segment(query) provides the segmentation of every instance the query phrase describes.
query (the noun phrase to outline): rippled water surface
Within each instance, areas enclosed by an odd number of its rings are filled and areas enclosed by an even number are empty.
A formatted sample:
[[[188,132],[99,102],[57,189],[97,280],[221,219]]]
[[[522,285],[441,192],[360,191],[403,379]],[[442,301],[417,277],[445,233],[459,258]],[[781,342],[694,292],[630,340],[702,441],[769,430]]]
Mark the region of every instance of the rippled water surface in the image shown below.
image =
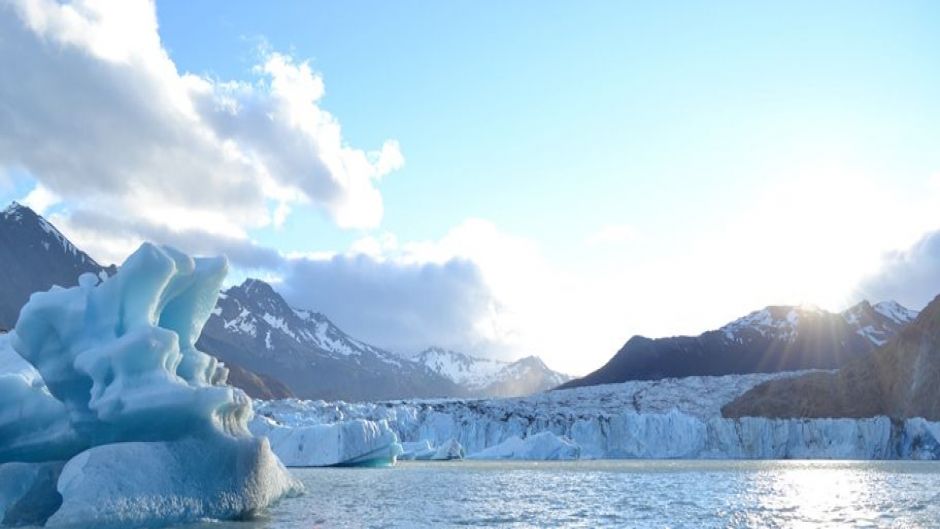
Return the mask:
[[[205,527],[248,529],[272,528],[461,527],[650,527],[743,527],[940,527],[940,462],[734,461],[591,461],[569,462],[464,462],[406,463],[386,469],[293,469],[306,486],[306,495],[281,502],[262,519],[230,524],[212,523]]]

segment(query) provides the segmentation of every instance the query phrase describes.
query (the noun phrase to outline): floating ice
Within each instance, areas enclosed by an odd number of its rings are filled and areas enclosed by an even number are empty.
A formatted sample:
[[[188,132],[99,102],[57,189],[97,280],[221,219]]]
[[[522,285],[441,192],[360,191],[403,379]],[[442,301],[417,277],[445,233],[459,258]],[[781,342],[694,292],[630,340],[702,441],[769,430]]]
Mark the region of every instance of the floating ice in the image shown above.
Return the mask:
[[[579,459],[581,451],[580,447],[571,441],[547,431],[539,432],[524,439],[517,436],[513,436],[499,444],[470,455],[468,459],[506,459],[529,460],[562,460]]]
[[[81,453],[67,463],[59,478],[58,489],[62,495],[62,505],[47,522],[47,528],[77,528],[118,529],[130,527],[155,527],[204,519],[236,519],[255,513],[279,498],[294,491],[296,484],[271,451],[265,439],[221,436],[211,442],[194,438],[169,442],[130,442],[97,446]]]
[[[0,345],[0,462],[69,460],[57,481],[57,491],[35,491],[33,502],[62,501],[46,525],[50,527],[150,527],[205,518],[234,518],[251,514],[299,486],[271,451],[267,440],[253,437],[246,426],[253,414],[251,400],[240,390],[224,385],[228,370],[193,346],[216,301],[227,267],[224,259],[193,259],[173,249],[144,244],[125,262],[115,276],[103,280],[91,274],[82,275],[77,287],[32,294],[8,340],[15,352]],[[13,472],[17,467],[12,463],[0,466],[0,472]],[[20,499],[16,504],[18,512],[29,506]]]
[[[451,439],[436,447],[432,446],[429,440],[425,440],[413,442],[402,443],[403,448],[403,452],[399,459],[408,460],[439,460],[443,461],[448,460],[463,459],[465,455],[464,449],[456,439]]]
[[[299,467],[352,466],[384,466],[394,464],[402,449],[397,436],[389,427],[386,421],[367,421],[362,419],[315,425],[286,427],[260,416],[251,421],[250,428],[254,434],[269,437],[273,450],[287,466]]]

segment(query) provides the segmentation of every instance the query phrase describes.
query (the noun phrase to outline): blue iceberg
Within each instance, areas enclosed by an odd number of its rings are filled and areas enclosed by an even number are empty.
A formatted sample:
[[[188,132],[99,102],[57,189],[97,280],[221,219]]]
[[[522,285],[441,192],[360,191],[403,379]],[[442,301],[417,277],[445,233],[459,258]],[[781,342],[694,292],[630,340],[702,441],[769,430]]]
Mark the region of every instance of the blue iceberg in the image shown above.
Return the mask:
[[[301,489],[272,451],[267,439],[252,436],[247,426],[253,416],[252,403],[242,391],[226,385],[227,369],[212,357],[197,350],[194,345],[215,304],[228,265],[224,258],[193,258],[169,248],[143,244],[110,279],[85,273],[76,287],[33,294],[21,313],[15,329],[0,344],[0,474],[35,476],[25,486],[0,491],[0,523],[10,525],[22,521],[54,527],[153,527],[208,518],[231,519],[250,515],[283,496]]]

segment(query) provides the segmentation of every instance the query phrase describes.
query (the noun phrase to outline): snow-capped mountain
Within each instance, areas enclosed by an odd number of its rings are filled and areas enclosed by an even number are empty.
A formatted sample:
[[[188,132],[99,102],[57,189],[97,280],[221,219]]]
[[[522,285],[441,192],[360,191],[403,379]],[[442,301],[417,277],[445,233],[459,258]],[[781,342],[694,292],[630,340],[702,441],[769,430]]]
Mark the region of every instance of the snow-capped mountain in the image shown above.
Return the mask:
[[[74,245],[50,223],[27,207],[14,202],[0,213],[0,267],[2,278],[0,282],[0,328],[9,329],[14,326],[20,310],[34,291],[47,290],[54,285],[69,287],[76,285],[79,275],[88,272],[96,274],[114,273],[114,267],[104,267]]]
[[[0,213],[0,308],[0,329],[13,329],[21,308],[33,292],[49,290],[53,285],[68,287],[76,285],[79,276],[85,272],[113,275],[117,269],[114,265],[104,267],[68,240],[53,224],[27,207],[14,202]],[[291,392],[276,380],[250,371],[231,361],[226,363],[230,371],[229,382],[257,398],[284,398],[292,396]]]
[[[940,387],[936,384],[940,376],[940,296],[937,296],[918,316],[881,347],[850,362],[836,372],[809,373],[798,377],[768,381],[754,388],[723,407],[722,412],[726,417],[785,417],[814,418],[886,416],[896,420],[917,417],[933,421],[940,420]],[[870,312],[895,322],[904,322],[911,313],[896,305],[876,305]]]
[[[466,389],[469,394],[488,397],[506,397],[527,395],[553,388],[571,379],[570,376],[550,370],[537,356],[530,356],[511,362],[476,357],[458,352],[432,347],[417,354],[411,358]]]
[[[421,364],[352,338],[337,327],[324,315],[311,311],[291,308],[268,284],[258,280],[248,280],[221,294],[216,308],[206,326],[199,342],[201,349],[222,359],[230,369],[229,381],[257,398],[303,397],[355,400],[415,397],[467,396],[471,393],[463,386]],[[21,308],[32,292],[47,290],[54,285],[73,286],[81,273],[114,274],[115,266],[104,267],[78,248],[48,221],[25,206],[14,203],[0,213],[0,314],[0,330],[13,328]],[[524,373],[515,378],[524,379]]]
[[[585,377],[568,382],[562,387],[571,387],[621,382],[629,380],[649,380],[675,377],[838,368],[882,345],[917,317],[917,313],[891,301],[872,305],[865,300],[841,313],[833,313],[815,307],[795,306],[771,306],[751,313],[720,328],[694,337],[686,336],[652,339],[640,336],[633,336],[606,365]]]
[[[202,349],[226,362],[231,361],[281,381],[298,397],[317,399],[369,400],[414,397],[458,396],[467,394],[457,384],[422,365],[350,337],[321,313],[291,307],[269,284],[257,279],[248,279],[240,285],[232,287],[221,294],[217,306],[206,325],[198,344]]]

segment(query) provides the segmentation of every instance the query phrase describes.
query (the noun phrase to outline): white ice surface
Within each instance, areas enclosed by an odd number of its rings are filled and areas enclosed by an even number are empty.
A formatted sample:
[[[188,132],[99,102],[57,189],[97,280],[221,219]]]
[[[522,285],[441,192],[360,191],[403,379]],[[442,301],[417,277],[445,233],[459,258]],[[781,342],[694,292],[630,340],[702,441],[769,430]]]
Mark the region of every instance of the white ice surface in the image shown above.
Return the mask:
[[[291,427],[282,426],[265,417],[257,416],[250,424],[251,431],[257,436],[265,436],[270,440],[272,449],[286,466],[299,467],[318,467],[344,465],[392,465],[403,451],[397,436],[384,421],[375,422],[358,419],[333,423]]]
[[[763,381],[797,375],[798,373],[701,377],[635,382],[552,391],[522,398],[471,400],[449,399],[362,403],[287,400],[257,403],[260,410],[286,425],[312,424],[352,419],[385,420],[412,452],[424,442],[433,448],[453,439],[460,443],[468,458],[498,458],[539,459],[547,457],[592,458],[817,458],[886,459],[897,458],[940,459],[940,424],[913,419],[896,423],[885,417],[866,419],[776,419],[758,418],[728,419],[720,417],[721,406]],[[552,453],[544,448],[553,437],[573,444],[579,449]],[[526,444],[526,440],[546,432],[552,434]]]

